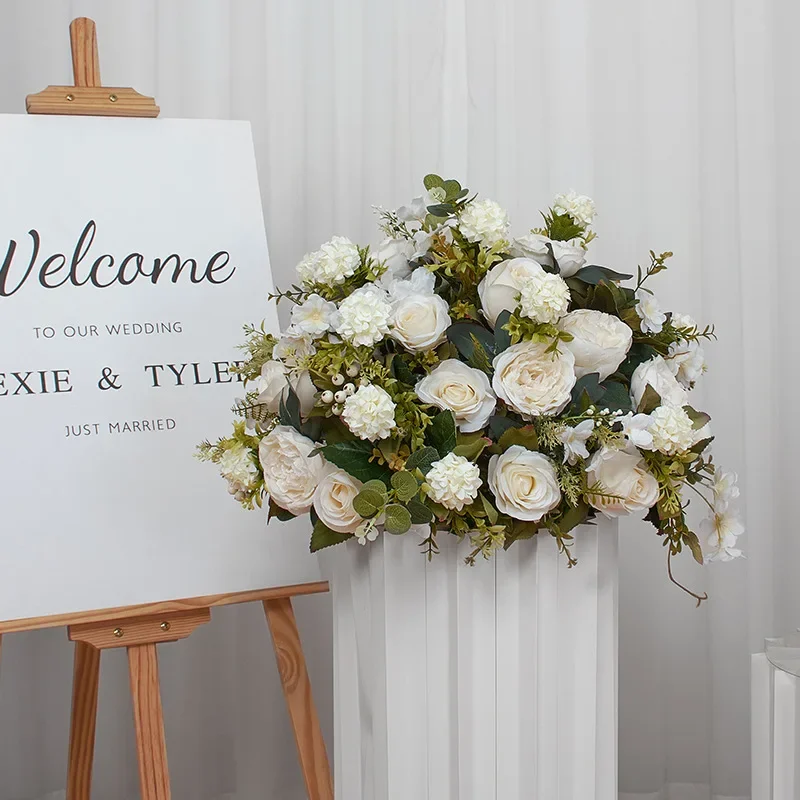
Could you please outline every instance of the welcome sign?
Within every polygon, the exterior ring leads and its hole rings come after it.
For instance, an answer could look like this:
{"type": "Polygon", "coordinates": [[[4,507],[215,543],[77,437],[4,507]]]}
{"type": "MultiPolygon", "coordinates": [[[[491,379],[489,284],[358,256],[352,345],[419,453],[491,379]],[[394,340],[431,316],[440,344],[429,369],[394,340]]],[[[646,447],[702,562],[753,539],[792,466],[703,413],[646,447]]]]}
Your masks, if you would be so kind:
{"type": "Polygon", "coordinates": [[[228,432],[231,406],[245,391],[234,371],[243,324],[262,321],[278,330],[273,309],[265,302],[271,279],[250,127],[244,122],[31,117],[0,116],[0,367],[0,621],[276,586],[320,579],[316,562],[307,552],[307,533],[299,523],[265,525],[265,515],[241,511],[211,466],[193,459],[194,446],[211,432],[228,432]]]}

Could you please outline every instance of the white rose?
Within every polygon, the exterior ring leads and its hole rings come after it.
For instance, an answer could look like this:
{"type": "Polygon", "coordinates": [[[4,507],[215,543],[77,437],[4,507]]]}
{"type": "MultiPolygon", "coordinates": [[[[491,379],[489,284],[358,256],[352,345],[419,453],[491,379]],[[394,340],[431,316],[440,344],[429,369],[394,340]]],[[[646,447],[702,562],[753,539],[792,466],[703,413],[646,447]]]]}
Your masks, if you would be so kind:
{"type": "Polygon", "coordinates": [[[673,342],[669,348],[668,354],[665,360],[678,381],[686,389],[692,388],[706,370],[707,366],[703,349],[697,341],[673,342]]]}
{"type": "Polygon", "coordinates": [[[428,295],[418,294],[405,297],[394,305],[390,319],[390,335],[401,343],[410,351],[428,350],[440,344],[445,338],[445,333],[451,322],[448,303],[440,296],[433,294],[428,295]]]}
{"type": "Polygon", "coordinates": [[[496,406],[496,399],[488,378],[484,372],[473,368],[457,359],[448,359],[443,361],[428,375],[416,384],[415,391],[421,401],[453,412],[459,428],[462,432],[473,432],[481,429],[486,425],[496,406]]]}
{"type": "Polygon", "coordinates": [[[501,262],[492,268],[478,285],[478,292],[484,315],[493,326],[501,312],[505,310],[513,311],[517,308],[522,288],[526,281],[537,278],[543,271],[541,265],[531,259],[523,258],[516,258],[501,262]]]}
{"type": "Polygon", "coordinates": [[[415,241],[403,238],[387,238],[376,249],[375,256],[378,261],[386,265],[387,269],[382,278],[382,283],[389,275],[389,279],[401,279],[407,277],[412,272],[408,262],[415,256],[415,241]]]}
{"type": "Polygon", "coordinates": [[[493,359],[494,371],[492,386],[496,395],[502,399],[515,411],[527,419],[536,416],[558,414],[568,405],[575,382],[574,358],[569,349],[554,353],[546,352],[549,342],[522,342],[511,346],[493,359]]]}
{"type": "Polygon", "coordinates": [[[560,321],[557,327],[573,336],[571,341],[562,343],[564,347],[571,351],[575,359],[575,372],[577,379],[596,371],[601,381],[613,374],[624,361],[632,343],[632,329],[616,317],[596,310],[580,309],[568,313],[560,321]]]}
{"type": "Polygon", "coordinates": [[[494,496],[497,509],[515,519],[530,521],[537,521],[560,504],[561,492],[557,476],[552,461],[541,453],[530,451],[519,445],[512,445],[501,455],[493,455],[488,464],[488,484],[494,496]]]}
{"type": "Polygon", "coordinates": [[[266,361],[262,367],[260,376],[256,382],[256,390],[259,394],[256,402],[266,405],[271,412],[278,413],[281,396],[287,385],[287,370],[282,362],[276,360],[266,361]]]}
{"type": "Polygon", "coordinates": [[[296,515],[308,512],[312,505],[314,492],[324,469],[324,459],[319,455],[310,455],[318,447],[315,442],[302,435],[293,428],[288,426],[278,425],[266,436],[261,440],[259,447],[259,459],[263,469],[265,486],[270,496],[278,506],[296,515]]]}
{"type": "Polygon", "coordinates": [[[579,240],[573,240],[569,241],[552,241],[553,255],[558,265],[559,271],[563,278],[569,277],[577,273],[585,263],[586,259],[586,249],[579,240]]]}
{"type": "Polygon", "coordinates": [[[558,265],[561,276],[565,278],[573,275],[585,264],[586,256],[586,249],[580,239],[575,239],[568,241],[554,241],[540,234],[531,234],[515,239],[510,251],[513,256],[530,258],[542,265],[547,266],[551,265],[552,261],[547,245],[552,247],[553,255],[558,265]]]}
{"type": "Polygon", "coordinates": [[[594,454],[587,467],[587,481],[590,488],[599,483],[599,491],[612,496],[588,495],[587,499],[590,505],[609,517],[618,517],[626,514],[643,512],[650,508],[657,502],[659,495],[659,488],[657,480],[647,469],[644,460],[638,452],[631,453],[621,450],[604,449],[594,454]]]}
{"type": "Polygon", "coordinates": [[[362,483],[340,468],[330,468],[323,476],[314,493],[313,500],[313,506],[320,519],[328,528],[341,533],[352,533],[364,519],[354,511],[352,504],[353,500],[362,487],[362,483]]]}
{"type": "Polygon", "coordinates": [[[669,367],[661,356],[656,356],[648,361],[639,364],[632,375],[631,382],[631,396],[633,408],[637,410],[648,384],[659,394],[663,404],[682,406],[687,404],[688,398],[686,391],[679,384],[669,367]]]}

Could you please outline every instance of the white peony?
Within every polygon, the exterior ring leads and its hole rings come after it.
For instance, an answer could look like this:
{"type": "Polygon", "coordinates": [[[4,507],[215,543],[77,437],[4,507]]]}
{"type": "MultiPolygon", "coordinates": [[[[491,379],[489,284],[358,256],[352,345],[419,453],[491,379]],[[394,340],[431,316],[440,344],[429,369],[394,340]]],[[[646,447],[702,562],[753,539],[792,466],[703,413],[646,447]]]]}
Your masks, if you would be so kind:
{"type": "Polygon", "coordinates": [[[353,292],[341,302],[339,309],[339,323],[335,331],[356,346],[367,346],[377,344],[389,331],[389,323],[391,307],[385,292],[373,285],[367,284],[353,292]]]}
{"type": "Polygon", "coordinates": [[[316,339],[336,327],[338,320],[338,312],[335,304],[326,300],[317,294],[312,294],[301,304],[293,306],[291,313],[291,319],[292,327],[316,339]]]}
{"type": "Polygon", "coordinates": [[[554,241],[540,234],[531,233],[514,240],[509,251],[513,256],[530,258],[545,266],[551,265],[552,261],[547,245],[551,246],[561,276],[565,278],[574,275],[585,263],[587,250],[580,239],[575,239],[568,241],[554,241]]]}
{"type": "Polygon", "coordinates": [[[494,358],[493,365],[495,371],[492,383],[495,394],[526,419],[542,415],[554,415],[560,413],[570,401],[572,388],[575,384],[574,357],[569,350],[553,353],[546,352],[549,342],[521,342],[511,346],[494,358]]]}
{"type": "Polygon", "coordinates": [[[543,454],[528,450],[520,445],[512,445],[503,454],[492,456],[488,466],[488,484],[494,496],[497,509],[515,519],[529,521],[538,521],[547,513],[558,506],[561,500],[561,492],[556,472],[552,462],[543,454]]]}
{"type": "Polygon", "coordinates": [[[726,562],[742,556],[742,551],[736,547],[738,537],[744,533],[744,526],[738,517],[730,510],[717,511],[710,517],[700,522],[700,533],[704,538],[701,542],[705,562],[719,561],[726,562]]]}
{"type": "Polygon", "coordinates": [[[663,404],[682,406],[687,404],[688,398],[686,391],[678,383],[669,367],[661,356],[656,356],[651,359],[638,365],[631,378],[631,397],[634,410],[638,408],[648,384],[658,393],[663,404]]]}
{"type": "Polygon", "coordinates": [[[315,490],[313,498],[313,506],[320,520],[330,529],[342,533],[353,533],[364,519],[354,511],[352,501],[362,488],[362,483],[340,468],[328,468],[315,490]]]}
{"type": "Polygon", "coordinates": [[[590,226],[596,214],[596,207],[592,199],[587,196],[577,194],[573,189],[568,192],[556,195],[553,204],[553,211],[559,214],[569,214],[577,224],[586,227],[590,226]]]}
{"type": "Polygon", "coordinates": [[[567,313],[570,301],[570,291],[564,280],[558,275],[547,273],[542,269],[541,274],[528,276],[523,282],[520,293],[520,299],[519,304],[522,315],[538,323],[555,323],[567,313]]]}
{"type": "Polygon", "coordinates": [[[641,320],[641,330],[646,333],[657,333],[661,332],[663,325],[666,320],[666,315],[662,310],[658,301],[653,294],[644,289],[640,289],[636,292],[635,296],[638,301],[635,307],[637,314],[641,320]]]}
{"type": "Polygon", "coordinates": [[[452,410],[460,430],[464,433],[478,431],[486,425],[496,406],[496,399],[487,376],[483,371],[471,367],[456,358],[443,361],[428,375],[416,384],[415,390],[422,403],[429,403],[443,409],[452,410]]]}
{"type": "Polygon", "coordinates": [[[683,342],[675,342],[671,344],[665,360],[680,384],[685,388],[690,389],[707,369],[703,348],[695,341],[683,342]]]}
{"type": "Polygon", "coordinates": [[[516,258],[504,261],[492,267],[478,285],[478,292],[483,312],[490,324],[494,326],[499,315],[504,310],[513,311],[518,307],[520,294],[523,286],[527,280],[536,278],[543,273],[543,269],[537,262],[527,258],[516,258]]]}
{"type": "Polygon", "coordinates": [[[304,256],[297,268],[298,274],[302,282],[307,285],[320,284],[327,286],[337,285],[343,283],[347,277],[352,276],[360,265],[361,259],[357,246],[346,237],[336,236],[329,241],[322,245],[320,249],[304,256]]]}
{"type": "Polygon", "coordinates": [[[303,359],[314,354],[316,350],[312,337],[300,330],[294,326],[290,326],[283,334],[273,349],[273,358],[281,361],[288,367],[293,368],[298,366],[303,359]]]}
{"type": "Polygon", "coordinates": [[[577,425],[573,427],[565,426],[559,434],[559,438],[564,447],[564,455],[563,462],[572,465],[576,464],[579,459],[589,459],[589,454],[586,444],[594,429],[594,422],[591,418],[582,421],[577,425]]]}
{"type": "Polygon", "coordinates": [[[224,451],[218,465],[221,476],[229,482],[231,493],[249,489],[258,474],[258,470],[251,449],[238,443],[224,451]]]}
{"type": "Polygon", "coordinates": [[[487,248],[491,247],[501,241],[507,240],[509,223],[506,211],[494,201],[487,199],[470,202],[466,205],[459,216],[458,227],[465,238],[471,242],[479,242],[487,248]]]}
{"type": "Polygon", "coordinates": [[[293,514],[297,515],[308,512],[312,505],[314,492],[322,474],[325,464],[324,459],[319,455],[312,455],[318,445],[289,426],[278,425],[261,440],[259,447],[259,459],[263,470],[266,489],[272,499],[277,505],[293,514]]]}
{"type": "Polygon", "coordinates": [[[427,493],[431,500],[442,505],[446,508],[460,511],[477,497],[479,489],[482,484],[479,467],[462,456],[458,456],[451,452],[442,459],[434,462],[426,477],[427,493]]]}
{"type": "Polygon", "coordinates": [[[371,384],[359,388],[356,392],[345,400],[344,407],[341,417],[349,429],[358,437],[365,440],[374,441],[388,437],[396,425],[394,415],[396,406],[387,392],[379,386],[371,384]]]}
{"type": "Polygon", "coordinates": [[[587,482],[590,488],[596,487],[596,491],[603,493],[587,495],[588,503],[608,517],[618,517],[626,514],[643,512],[650,508],[657,502],[659,495],[659,487],[656,478],[648,471],[644,460],[639,453],[604,448],[593,455],[587,467],[587,482]]]}
{"type": "Polygon", "coordinates": [[[575,359],[575,372],[577,379],[596,371],[601,382],[615,372],[624,361],[632,343],[632,329],[616,317],[600,311],[585,309],[579,309],[566,314],[558,324],[559,329],[572,335],[573,339],[562,344],[571,351],[575,359]]]}
{"type": "Polygon", "coordinates": [[[390,318],[391,336],[402,343],[406,348],[412,351],[429,350],[441,343],[445,338],[445,333],[451,322],[448,303],[434,292],[435,275],[423,267],[419,267],[413,272],[408,280],[394,281],[389,287],[389,295],[392,302],[392,310],[390,318]]]}
{"type": "Polygon", "coordinates": [[[678,406],[662,405],[651,411],[651,423],[649,428],[653,441],[652,448],[667,455],[673,455],[684,452],[691,448],[697,440],[697,432],[694,428],[692,420],[684,409],[678,406]]]}

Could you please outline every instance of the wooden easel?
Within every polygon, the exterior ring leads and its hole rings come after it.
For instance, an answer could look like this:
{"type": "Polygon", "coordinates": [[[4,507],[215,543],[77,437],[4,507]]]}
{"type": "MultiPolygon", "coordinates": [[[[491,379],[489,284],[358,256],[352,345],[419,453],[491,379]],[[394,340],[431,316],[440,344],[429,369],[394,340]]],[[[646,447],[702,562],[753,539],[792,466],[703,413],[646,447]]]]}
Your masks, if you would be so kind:
{"type": "MultiPolygon", "coordinates": [[[[171,797],[158,672],[157,645],[188,637],[197,627],[210,621],[212,607],[258,601],[262,602],[272,639],[309,800],[333,800],[331,774],[291,600],[295,596],[329,591],[326,581],[306,584],[54,616],[0,622],[0,645],[4,633],[67,626],[69,639],[75,642],[74,668],[67,785],[67,800],[90,800],[98,695],[100,656],[103,649],[127,647],[142,800],[167,800],[171,797]]],[[[52,86],[26,98],[27,113],[144,117],[157,117],[160,111],[153,98],[145,97],[130,88],[101,88],[95,22],[86,18],[77,18],[69,25],[75,86],[52,86]]]]}

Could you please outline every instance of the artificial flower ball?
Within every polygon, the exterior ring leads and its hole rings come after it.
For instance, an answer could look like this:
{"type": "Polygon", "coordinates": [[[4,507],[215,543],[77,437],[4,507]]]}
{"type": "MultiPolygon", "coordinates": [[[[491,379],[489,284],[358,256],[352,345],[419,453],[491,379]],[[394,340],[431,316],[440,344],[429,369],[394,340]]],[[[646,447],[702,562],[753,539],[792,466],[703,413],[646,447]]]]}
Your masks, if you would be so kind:
{"type": "Polygon", "coordinates": [[[361,387],[352,395],[345,400],[344,406],[341,417],[347,426],[358,438],[371,441],[375,441],[386,438],[396,426],[394,415],[396,406],[387,392],[376,384],[370,384],[361,387]]]}
{"type": "Polygon", "coordinates": [[[257,477],[258,471],[250,449],[241,444],[227,448],[219,462],[219,470],[222,477],[226,479],[235,491],[249,488],[253,480],[257,477]]]}
{"type": "Polygon", "coordinates": [[[297,515],[308,512],[312,505],[314,492],[324,469],[324,459],[319,455],[312,455],[317,448],[317,444],[291,427],[278,424],[261,441],[259,447],[259,459],[263,470],[266,489],[272,499],[277,505],[293,514],[297,515]]]}
{"type": "Polygon", "coordinates": [[[543,415],[555,415],[561,412],[571,400],[571,391],[575,384],[574,358],[571,352],[565,349],[557,352],[548,352],[549,343],[526,341],[511,346],[493,359],[494,374],[492,384],[494,393],[525,419],[543,415]]]}
{"type": "Polygon", "coordinates": [[[495,498],[497,509],[515,519],[526,521],[538,521],[546,514],[558,506],[561,500],[561,492],[556,472],[552,461],[543,454],[531,451],[520,445],[512,445],[503,454],[491,456],[488,467],[488,484],[495,498]]]}
{"type": "Polygon", "coordinates": [[[469,504],[476,498],[482,482],[478,465],[471,462],[464,457],[450,452],[442,459],[434,463],[426,476],[427,492],[431,500],[442,505],[446,508],[459,511],[469,504]]]}

